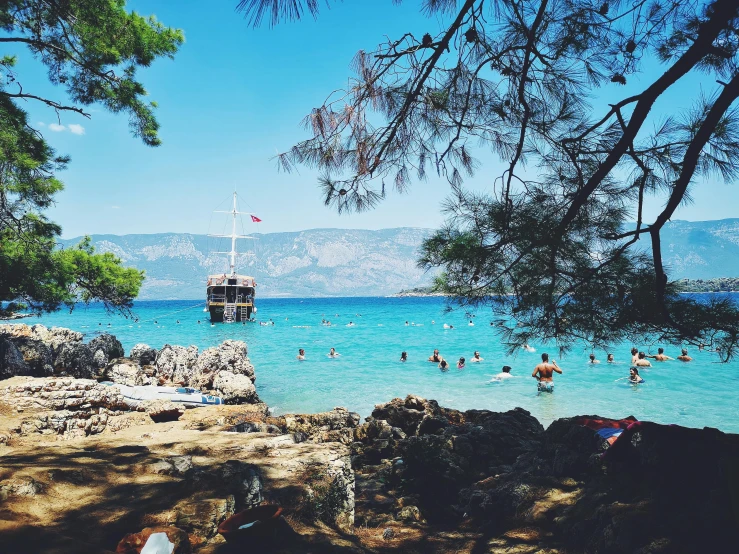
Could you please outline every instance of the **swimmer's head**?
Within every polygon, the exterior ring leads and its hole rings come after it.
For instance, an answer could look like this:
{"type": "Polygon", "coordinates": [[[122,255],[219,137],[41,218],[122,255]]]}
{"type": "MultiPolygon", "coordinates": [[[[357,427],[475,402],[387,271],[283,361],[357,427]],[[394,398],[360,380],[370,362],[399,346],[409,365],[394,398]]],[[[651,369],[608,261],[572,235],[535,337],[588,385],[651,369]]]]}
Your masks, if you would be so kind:
{"type": "Polygon", "coordinates": [[[614,357],[612,353],[609,353],[607,356],[607,360],[609,361],[613,361],[614,359],[614,357]]]}
{"type": "Polygon", "coordinates": [[[299,351],[299,355],[304,355],[305,352],[304,349],[300,348],[299,351]]]}
{"type": "Polygon", "coordinates": [[[638,376],[639,374],[638,368],[634,367],[631,367],[630,370],[630,375],[633,376],[638,376]]]}
{"type": "Polygon", "coordinates": [[[591,353],[589,356],[590,360],[593,361],[595,360],[595,355],[591,353]]]}
{"type": "Polygon", "coordinates": [[[688,352],[687,349],[682,349],[682,355],[685,356],[689,353],[688,352]]]}
{"type": "Polygon", "coordinates": [[[658,347],[658,354],[664,354],[664,348],[660,347],[659,349],[658,347]]]}
{"type": "Polygon", "coordinates": [[[510,366],[506,365],[504,367],[503,365],[502,372],[505,373],[510,373],[510,372],[512,368],[510,366]]]}
{"type": "Polygon", "coordinates": [[[636,347],[632,347],[631,352],[632,355],[636,355],[638,353],[638,349],[636,347]]]}
{"type": "Polygon", "coordinates": [[[641,360],[646,358],[646,354],[643,352],[639,352],[638,354],[638,358],[641,360]]]}
{"type": "Polygon", "coordinates": [[[474,357],[479,357],[479,351],[475,351],[474,353],[474,357]]]}
{"type": "Polygon", "coordinates": [[[459,360],[459,364],[463,364],[462,365],[465,363],[465,359],[464,357],[460,357],[459,360]]]}
{"type": "Polygon", "coordinates": [[[445,359],[440,362],[440,367],[442,368],[446,368],[448,365],[445,359]]]}
{"type": "Polygon", "coordinates": [[[407,352],[403,351],[401,354],[401,359],[406,359],[407,357],[407,352]]]}
{"type": "Polygon", "coordinates": [[[542,353],[541,358],[543,363],[544,362],[548,362],[549,358],[549,355],[546,353],[542,353]]]}

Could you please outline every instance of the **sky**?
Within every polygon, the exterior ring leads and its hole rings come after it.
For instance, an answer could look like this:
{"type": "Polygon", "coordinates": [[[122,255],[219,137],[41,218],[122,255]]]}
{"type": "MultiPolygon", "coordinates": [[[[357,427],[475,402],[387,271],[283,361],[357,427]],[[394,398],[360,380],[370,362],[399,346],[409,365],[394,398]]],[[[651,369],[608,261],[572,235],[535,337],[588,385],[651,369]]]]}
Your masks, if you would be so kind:
{"type": "MultiPolygon", "coordinates": [[[[371,50],[387,36],[398,37],[405,33],[438,32],[442,22],[420,14],[420,0],[407,0],[399,7],[390,0],[346,0],[322,11],[317,19],[254,29],[234,10],[237,0],[201,1],[129,0],[128,7],[184,31],[186,41],[173,60],[158,60],[139,75],[157,108],[163,145],[152,149],[130,135],[126,114],[112,114],[92,105],[90,119],[71,113],[58,114],[32,101],[23,105],[53,148],[72,157],[69,168],[60,175],[66,186],[48,215],[62,226],[65,239],[88,234],[122,234],[174,232],[201,233],[214,232],[212,210],[222,209],[235,189],[246,203],[240,207],[258,215],[263,222],[249,226],[248,232],[267,233],[329,227],[375,229],[405,226],[437,228],[444,221],[439,207],[449,192],[447,181],[434,177],[414,183],[407,194],[393,193],[374,210],[361,214],[339,215],[323,204],[314,171],[304,168],[293,174],[279,173],[273,155],[308,137],[300,122],[311,109],[320,105],[330,92],[346,86],[352,58],[359,49],[371,50]]],[[[736,216],[736,189],[714,179],[697,186],[692,205],[678,209],[675,219],[697,220],[718,219],[736,216]]],[[[18,49],[18,73],[26,91],[64,101],[64,91],[49,84],[44,70],[26,50],[18,49]]],[[[667,95],[657,109],[665,113],[687,106],[698,90],[714,90],[715,82],[693,74],[667,95]]],[[[483,154],[484,163],[474,178],[465,182],[471,189],[486,190],[503,169],[501,161],[483,154]]],[[[605,88],[601,100],[623,96],[627,89],[615,84],[605,88]]],[[[637,87],[655,76],[650,65],[640,79],[633,79],[628,86],[637,87]]],[[[661,203],[650,199],[646,215],[656,215],[661,203]]]]}

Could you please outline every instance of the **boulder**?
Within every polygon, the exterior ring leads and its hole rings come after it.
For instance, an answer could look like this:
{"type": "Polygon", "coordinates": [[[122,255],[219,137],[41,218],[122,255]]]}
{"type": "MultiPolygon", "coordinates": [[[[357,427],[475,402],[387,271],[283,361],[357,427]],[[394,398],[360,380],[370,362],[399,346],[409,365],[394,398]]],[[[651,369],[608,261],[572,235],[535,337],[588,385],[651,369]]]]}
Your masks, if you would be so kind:
{"type": "Polygon", "coordinates": [[[88,346],[77,342],[66,342],[61,344],[54,352],[53,364],[55,373],[61,375],[66,375],[77,378],[88,379],[95,377],[95,370],[92,352],[88,346]]]}
{"type": "Polygon", "coordinates": [[[0,379],[4,379],[19,375],[29,375],[31,372],[31,366],[25,361],[21,352],[15,344],[6,335],[0,335],[0,379]]]}
{"type": "Polygon", "coordinates": [[[222,397],[225,404],[234,404],[257,403],[260,401],[257,395],[255,386],[251,380],[245,375],[235,374],[223,371],[218,374],[212,384],[212,389],[217,395],[222,397]]]}
{"type": "Polygon", "coordinates": [[[51,348],[40,340],[26,337],[20,337],[10,339],[20,352],[23,358],[30,368],[30,375],[38,377],[45,377],[53,375],[52,356],[51,348]]]}
{"type": "Polygon", "coordinates": [[[147,547],[146,552],[173,554],[191,554],[192,550],[187,533],[181,529],[171,526],[163,526],[159,527],[146,528],[139,532],[127,535],[118,543],[116,550],[116,554],[139,554],[147,547]]]}
{"type": "Polygon", "coordinates": [[[97,368],[102,368],[111,360],[117,358],[121,358],[125,356],[123,348],[119,340],[114,336],[108,333],[104,333],[94,338],[89,342],[88,346],[92,352],[97,368]]]}
{"type": "Polygon", "coordinates": [[[82,410],[89,411],[96,408],[103,408],[107,410],[125,410],[129,409],[118,387],[99,384],[96,380],[76,379],[68,377],[60,378],[28,378],[18,377],[8,382],[8,386],[0,388],[0,400],[21,409],[52,411],[67,410],[78,411],[82,410]]]}
{"type": "Polygon", "coordinates": [[[193,381],[193,377],[198,356],[198,349],[195,345],[187,348],[180,346],[166,344],[157,354],[155,363],[160,384],[169,382],[189,386],[197,386],[193,381]]]}
{"type": "Polygon", "coordinates": [[[233,495],[227,495],[223,498],[214,498],[203,494],[192,498],[188,498],[176,504],[173,510],[175,522],[177,526],[197,536],[202,540],[212,539],[218,532],[218,526],[226,519],[235,514],[235,499],[233,495]]]}
{"type": "Polygon", "coordinates": [[[146,376],[141,367],[133,360],[129,358],[116,358],[106,365],[102,373],[103,380],[105,380],[124,385],[133,386],[150,384],[150,378],[146,376]]]}
{"type": "Polygon", "coordinates": [[[194,379],[191,385],[195,387],[209,389],[213,387],[213,383],[217,375],[222,372],[226,372],[236,375],[244,375],[254,382],[255,378],[254,368],[247,356],[247,346],[243,341],[227,340],[218,346],[207,349],[198,357],[194,379]]]}
{"type": "Polygon", "coordinates": [[[376,405],[372,413],[372,418],[386,421],[390,426],[399,428],[407,435],[414,435],[418,433],[418,429],[424,418],[434,418],[438,421],[427,424],[426,432],[432,429],[436,431],[440,421],[445,420],[449,423],[455,424],[464,421],[461,413],[455,410],[451,410],[440,407],[436,401],[425,399],[415,395],[408,395],[404,400],[397,398],[385,404],[376,405]]]}
{"type": "Polygon", "coordinates": [[[155,364],[158,352],[156,349],[152,348],[146,344],[139,343],[132,348],[129,354],[129,358],[135,361],[142,366],[155,364]]]}
{"type": "Polygon", "coordinates": [[[138,408],[146,412],[155,423],[180,420],[178,419],[185,413],[185,409],[182,405],[178,405],[168,400],[151,400],[142,403],[138,408]]]}

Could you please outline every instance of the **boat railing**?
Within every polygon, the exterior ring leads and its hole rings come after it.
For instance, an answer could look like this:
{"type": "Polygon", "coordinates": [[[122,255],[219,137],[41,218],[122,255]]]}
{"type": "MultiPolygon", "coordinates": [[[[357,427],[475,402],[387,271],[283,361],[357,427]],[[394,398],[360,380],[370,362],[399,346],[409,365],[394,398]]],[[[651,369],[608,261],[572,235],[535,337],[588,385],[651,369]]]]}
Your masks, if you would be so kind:
{"type": "Polygon", "coordinates": [[[226,298],[225,294],[211,294],[208,298],[210,302],[225,302],[226,298]]]}

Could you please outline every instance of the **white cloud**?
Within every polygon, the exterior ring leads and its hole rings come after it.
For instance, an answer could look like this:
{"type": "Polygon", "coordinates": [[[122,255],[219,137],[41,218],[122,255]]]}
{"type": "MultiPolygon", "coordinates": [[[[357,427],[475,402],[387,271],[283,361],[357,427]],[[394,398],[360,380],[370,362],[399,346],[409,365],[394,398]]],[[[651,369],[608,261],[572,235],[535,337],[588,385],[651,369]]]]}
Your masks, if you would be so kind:
{"type": "Polygon", "coordinates": [[[54,132],[61,132],[66,130],[66,128],[64,125],[60,125],[55,123],[52,123],[48,125],[49,129],[54,132]]]}
{"type": "Polygon", "coordinates": [[[115,205],[111,206],[112,209],[116,209],[116,210],[121,208],[120,206],[115,205]]]}
{"type": "Polygon", "coordinates": [[[44,127],[46,123],[38,121],[40,122],[37,122],[37,125],[40,127],[44,127]]]}
{"type": "Polygon", "coordinates": [[[83,135],[85,134],[85,130],[83,126],[78,124],[69,124],[68,127],[71,133],[78,135],[83,135]]]}

